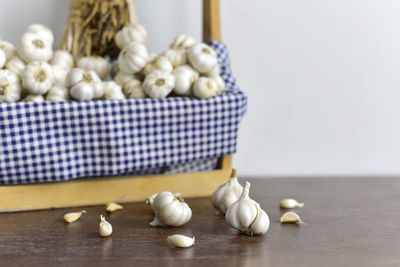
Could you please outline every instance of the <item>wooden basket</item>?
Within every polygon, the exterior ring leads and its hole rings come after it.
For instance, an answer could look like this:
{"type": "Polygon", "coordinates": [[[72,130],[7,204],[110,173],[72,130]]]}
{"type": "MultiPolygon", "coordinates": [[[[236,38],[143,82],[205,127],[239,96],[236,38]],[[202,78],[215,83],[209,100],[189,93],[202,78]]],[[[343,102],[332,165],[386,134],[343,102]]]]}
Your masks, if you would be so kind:
{"type": "MultiPolygon", "coordinates": [[[[101,204],[118,199],[122,196],[125,196],[120,202],[144,201],[145,198],[155,193],[166,190],[174,192],[181,192],[184,197],[198,197],[209,196],[217,187],[228,179],[231,173],[231,165],[232,157],[231,155],[220,158],[218,168],[212,171],[192,173],[168,174],[141,176],[106,177],[72,180],[74,181],[44,183],[21,185],[0,185],[0,212],[6,212],[32,210],[101,204]]],[[[210,39],[216,40],[220,40],[220,31],[219,0],[203,0],[203,40],[206,41],[210,39]]]]}

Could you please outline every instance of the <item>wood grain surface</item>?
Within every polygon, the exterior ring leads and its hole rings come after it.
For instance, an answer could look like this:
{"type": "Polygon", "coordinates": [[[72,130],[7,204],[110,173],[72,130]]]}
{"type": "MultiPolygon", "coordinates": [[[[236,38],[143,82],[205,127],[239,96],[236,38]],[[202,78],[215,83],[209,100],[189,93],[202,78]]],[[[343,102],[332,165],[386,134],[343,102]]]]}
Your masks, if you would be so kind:
{"type": "Polygon", "coordinates": [[[0,214],[0,266],[197,266],[306,266],[400,266],[400,178],[314,178],[286,179],[250,179],[252,186],[250,190],[251,197],[260,203],[270,216],[271,224],[269,232],[263,237],[253,237],[240,235],[228,227],[223,216],[216,215],[208,198],[186,199],[193,211],[193,219],[186,225],[179,228],[153,228],[148,225],[153,216],[150,208],[143,203],[124,204],[126,209],[106,216],[114,228],[114,232],[110,238],[102,238],[98,236],[98,226],[100,214],[106,214],[103,206],[87,207],[87,214],[74,224],[66,224],[61,219],[63,214],[74,209],[64,209],[6,214],[0,214]],[[307,225],[281,225],[278,220],[284,211],[279,209],[278,204],[280,199],[291,197],[305,202],[305,207],[295,210],[307,225]],[[166,242],[167,236],[176,233],[197,237],[195,246],[187,249],[174,248],[166,242]]]}

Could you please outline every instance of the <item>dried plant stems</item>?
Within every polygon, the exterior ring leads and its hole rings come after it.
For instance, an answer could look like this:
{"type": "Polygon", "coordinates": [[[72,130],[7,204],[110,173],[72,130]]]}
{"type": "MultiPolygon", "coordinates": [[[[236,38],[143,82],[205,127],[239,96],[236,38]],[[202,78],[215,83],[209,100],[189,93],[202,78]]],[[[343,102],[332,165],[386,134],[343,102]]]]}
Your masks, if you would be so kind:
{"type": "Polygon", "coordinates": [[[60,45],[60,49],[67,50],[71,52],[75,59],[84,56],[98,55],[103,56],[107,55],[114,59],[118,54],[119,50],[114,41],[115,34],[124,26],[131,24],[138,23],[137,19],[134,0],[73,0],[70,9],[70,14],[65,32],[60,45]]]}

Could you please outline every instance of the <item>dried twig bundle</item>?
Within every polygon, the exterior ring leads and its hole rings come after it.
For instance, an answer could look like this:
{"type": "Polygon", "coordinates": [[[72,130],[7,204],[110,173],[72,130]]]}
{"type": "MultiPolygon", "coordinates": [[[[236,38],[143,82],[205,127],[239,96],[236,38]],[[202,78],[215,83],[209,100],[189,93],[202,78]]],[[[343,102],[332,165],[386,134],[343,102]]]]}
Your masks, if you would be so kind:
{"type": "Polygon", "coordinates": [[[70,14],[67,26],[59,49],[67,50],[71,52],[75,59],[84,56],[98,55],[103,56],[108,55],[112,58],[117,57],[119,50],[114,41],[115,34],[123,27],[130,24],[137,23],[134,0],[73,0],[70,10],[70,14]]]}

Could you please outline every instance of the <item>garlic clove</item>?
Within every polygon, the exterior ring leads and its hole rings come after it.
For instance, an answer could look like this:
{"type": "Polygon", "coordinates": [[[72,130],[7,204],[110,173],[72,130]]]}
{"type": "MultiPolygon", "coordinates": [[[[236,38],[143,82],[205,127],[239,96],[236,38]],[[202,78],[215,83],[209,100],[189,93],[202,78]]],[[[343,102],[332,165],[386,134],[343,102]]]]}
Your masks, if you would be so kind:
{"type": "Polygon", "coordinates": [[[101,219],[99,226],[99,235],[102,237],[106,237],[111,235],[113,230],[112,227],[112,225],[107,221],[106,221],[104,216],[102,215],[100,215],[100,219],[101,219]]]}
{"type": "Polygon", "coordinates": [[[167,239],[169,243],[177,247],[183,248],[192,247],[195,241],[195,237],[191,237],[193,238],[184,235],[176,234],[171,236],[170,237],[169,235],[167,239]]]}
{"type": "Polygon", "coordinates": [[[265,211],[261,209],[259,205],[258,206],[258,213],[257,217],[250,227],[250,232],[255,235],[261,235],[265,234],[268,230],[270,225],[270,221],[268,216],[265,211]]]}
{"type": "Polygon", "coordinates": [[[111,213],[117,211],[122,210],[125,208],[122,205],[112,202],[106,204],[106,211],[111,213]]]}
{"type": "Polygon", "coordinates": [[[76,221],[85,213],[87,212],[84,210],[77,212],[66,213],[63,217],[64,221],[70,223],[72,223],[76,221]]]}
{"type": "Polygon", "coordinates": [[[300,208],[304,206],[304,203],[301,203],[294,199],[284,199],[280,201],[280,208],[288,209],[295,208],[300,208]]]}
{"type": "Polygon", "coordinates": [[[303,223],[300,218],[299,215],[294,212],[290,212],[292,211],[284,213],[280,219],[280,222],[283,223],[303,223]]]}

